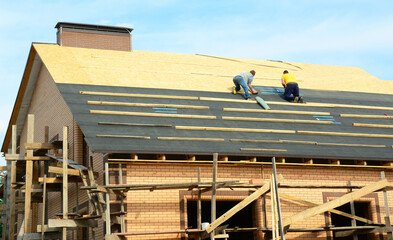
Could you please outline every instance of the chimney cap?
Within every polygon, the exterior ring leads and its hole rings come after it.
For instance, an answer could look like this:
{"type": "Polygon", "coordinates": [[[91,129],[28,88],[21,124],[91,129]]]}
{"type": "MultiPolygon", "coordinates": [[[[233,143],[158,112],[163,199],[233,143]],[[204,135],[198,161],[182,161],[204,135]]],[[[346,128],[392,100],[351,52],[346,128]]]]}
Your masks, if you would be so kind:
{"type": "Polygon", "coordinates": [[[61,27],[71,29],[90,30],[97,31],[112,32],[129,33],[134,30],[133,29],[133,28],[122,27],[112,26],[97,25],[91,24],[73,23],[69,22],[58,22],[55,27],[55,28],[59,29],[61,27]]]}

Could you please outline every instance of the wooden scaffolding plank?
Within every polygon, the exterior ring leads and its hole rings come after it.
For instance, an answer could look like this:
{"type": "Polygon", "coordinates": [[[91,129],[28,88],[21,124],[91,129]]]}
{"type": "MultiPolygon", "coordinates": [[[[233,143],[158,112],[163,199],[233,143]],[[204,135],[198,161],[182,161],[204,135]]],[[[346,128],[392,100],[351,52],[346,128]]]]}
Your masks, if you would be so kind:
{"type": "Polygon", "coordinates": [[[68,162],[63,164],[63,168],[58,167],[50,166],[48,168],[49,173],[62,174],[62,175],[66,173],[66,175],[79,176],[80,176],[80,174],[79,170],[73,169],[68,169],[68,162]],[[64,170],[64,165],[67,165],[67,170],[65,173],[64,170]]]}
{"type": "MultiPolygon", "coordinates": [[[[68,218],[68,167],[68,127],[64,125],[63,130],[63,180],[63,220],[67,220],[68,218]]],[[[62,233],[63,237],[62,240],[66,240],[67,238],[67,228],[63,227],[62,233]]]]}
{"type": "MultiPolygon", "coordinates": [[[[353,219],[369,224],[377,224],[372,221],[365,218],[360,217],[344,212],[335,209],[331,209],[327,211],[343,216],[353,219]]],[[[303,204],[307,206],[314,207],[318,206],[319,205],[296,197],[291,196],[286,194],[280,193],[280,197],[293,201],[298,203],[303,204]]]]}
{"type": "MultiPolygon", "coordinates": [[[[268,182],[252,194],[250,195],[239,203],[222,215],[208,226],[207,228],[206,226],[206,233],[210,233],[216,228],[227,220],[239,211],[248,205],[262,195],[270,190],[270,182],[268,182]]],[[[278,183],[282,180],[282,176],[280,175],[277,180],[278,183]]]]}
{"type": "Polygon", "coordinates": [[[363,196],[388,186],[387,180],[385,179],[369,185],[358,190],[352,192],[328,202],[323,204],[306,210],[289,217],[286,217],[283,221],[285,227],[286,227],[294,223],[327,211],[345,204],[349,202],[357,199],[363,196]]]}

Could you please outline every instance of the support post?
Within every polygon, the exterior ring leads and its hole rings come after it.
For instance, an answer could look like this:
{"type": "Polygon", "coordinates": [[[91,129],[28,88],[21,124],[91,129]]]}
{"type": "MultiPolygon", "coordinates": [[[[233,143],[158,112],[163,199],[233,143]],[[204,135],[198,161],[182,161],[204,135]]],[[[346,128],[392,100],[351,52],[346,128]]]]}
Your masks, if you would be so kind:
{"type": "MultiPolygon", "coordinates": [[[[123,183],[123,176],[122,165],[120,162],[119,167],[119,183],[122,187],[123,183]]],[[[120,217],[121,221],[121,232],[124,233],[125,231],[125,222],[124,215],[122,214],[120,217]]],[[[124,198],[125,197],[121,196],[121,201],[120,205],[121,209],[120,210],[122,213],[125,211],[124,208],[124,198]]]]}
{"type": "MultiPolygon", "coordinates": [[[[388,200],[387,193],[385,190],[383,191],[385,206],[385,213],[386,211],[385,221],[386,227],[390,227],[391,226],[390,219],[390,214],[388,200]]],[[[387,239],[389,240],[393,240],[393,236],[392,232],[387,232],[387,239]]],[[[381,178],[382,180],[385,179],[385,174],[383,170],[381,173],[381,178]]]]}
{"type": "MultiPolygon", "coordinates": [[[[351,201],[350,204],[350,210],[352,215],[356,215],[355,212],[355,205],[354,201],[351,201]]],[[[351,225],[354,227],[356,227],[356,221],[355,219],[351,219],[351,225]]],[[[357,234],[353,234],[353,240],[358,240],[358,238],[357,234]]],[[[348,181],[348,186],[351,186],[351,180],[348,181]]],[[[349,192],[352,192],[352,190],[353,189],[349,188],[349,192]]]]}
{"type": "MultiPolygon", "coordinates": [[[[198,230],[201,230],[202,228],[201,211],[202,211],[201,202],[201,191],[202,190],[198,189],[197,210],[197,226],[198,230]]],[[[200,166],[199,168],[198,166],[198,185],[201,181],[200,166]]],[[[197,240],[201,240],[201,235],[199,234],[198,233],[197,240]]]]}
{"type": "MultiPolygon", "coordinates": [[[[33,169],[33,161],[31,160],[27,160],[26,163],[26,170],[25,187],[26,185],[25,192],[25,223],[24,227],[25,227],[24,233],[31,233],[31,211],[31,199],[32,191],[33,169]]],[[[34,141],[34,117],[33,113],[28,115],[27,138],[27,143],[33,143],[34,141]]],[[[26,157],[30,158],[33,157],[33,150],[27,150],[26,153],[26,157]]]]}
{"type": "MultiPolygon", "coordinates": [[[[217,169],[218,153],[214,153],[213,156],[213,178],[211,203],[211,223],[215,221],[216,219],[216,189],[217,173],[217,169]]],[[[213,230],[210,234],[210,239],[213,240],[214,240],[215,230],[213,230]]]]}
{"type": "MultiPolygon", "coordinates": [[[[106,195],[106,206],[105,215],[106,231],[106,235],[110,235],[111,233],[111,227],[110,210],[110,199],[109,192],[107,192],[106,195]]],[[[108,162],[105,162],[105,185],[109,185],[109,166],[108,162]]]]}
{"type": "Polygon", "coordinates": [[[280,199],[279,195],[277,179],[277,175],[275,158],[274,156],[272,159],[273,170],[274,178],[274,186],[276,195],[277,209],[278,213],[279,227],[281,238],[281,240],[285,240],[284,226],[283,225],[281,213],[280,199]]]}
{"type": "MultiPolygon", "coordinates": [[[[64,125],[63,130],[63,219],[68,219],[68,127],[64,125]]],[[[63,228],[63,236],[62,240],[66,240],[67,236],[67,228],[63,228]]]]}
{"type": "MultiPolygon", "coordinates": [[[[12,159],[11,164],[11,176],[9,186],[11,186],[10,189],[11,194],[10,197],[10,213],[9,228],[8,226],[9,232],[9,239],[14,239],[15,227],[16,222],[15,213],[15,195],[16,191],[15,190],[14,185],[16,182],[16,161],[12,159]]],[[[16,154],[17,142],[17,127],[16,125],[12,125],[12,143],[11,154],[16,154]]]]}
{"type": "Polygon", "coordinates": [[[42,213],[41,230],[41,239],[43,240],[45,239],[46,223],[46,217],[45,219],[46,213],[46,197],[47,193],[46,188],[46,179],[47,175],[45,174],[44,173],[43,182],[43,196],[42,213]]]}

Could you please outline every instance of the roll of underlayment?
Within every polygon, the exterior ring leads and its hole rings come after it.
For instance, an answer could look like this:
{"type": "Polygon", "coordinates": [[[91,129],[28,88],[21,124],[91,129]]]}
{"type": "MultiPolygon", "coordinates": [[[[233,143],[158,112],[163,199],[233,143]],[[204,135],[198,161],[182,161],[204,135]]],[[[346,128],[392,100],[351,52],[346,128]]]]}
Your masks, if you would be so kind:
{"type": "Polygon", "coordinates": [[[254,98],[256,99],[256,100],[264,109],[269,110],[270,108],[266,103],[261,97],[258,96],[254,98]]]}

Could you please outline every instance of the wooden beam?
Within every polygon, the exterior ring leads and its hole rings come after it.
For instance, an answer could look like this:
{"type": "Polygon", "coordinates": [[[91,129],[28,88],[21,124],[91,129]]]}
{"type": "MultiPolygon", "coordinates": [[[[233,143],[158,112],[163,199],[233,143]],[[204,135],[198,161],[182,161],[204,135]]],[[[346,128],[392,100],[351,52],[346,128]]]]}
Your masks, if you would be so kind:
{"type": "Polygon", "coordinates": [[[223,138],[196,138],[180,137],[157,137],[158,140],[166,140],[183,141],[225,141],[225,139],[223,138]]]}
{"type": "Polygon", "coordinates": [[[298,123],[317,124],[331,124],[334,122],[332,121],[328,121],[308,120],[291,119],[287,119],[267,118],[261,118],[241,117],[236,117],[226,116],[222,116],[223,121],[224,120],[243,121],[251,121],[270,122],[279,122],[294,123],[298,123]]]}
{"type": "Polygon", "coordinates": [[[343,196],[323,204],[306,210],[289,217],[286,217],[283,221],[283,226],[287,227],[288,226],[294,223],[316,215],[330,210],[337,207],[341,206],[351,201],[353,201],[363,196],[378,190],[382,189],[389,185],[386,179],[369,185],[358,190],[356,190],[343,196]]]}
{"type": "MultiPolygon", "coordinates": [[[[119,164],[119,184],[122,185],[123,185],[123,175],[122,164],[119,164]]],[[[121,228],[121,232],[125,232],[126,231],[125,227],[125,217],[126,216],[122,215],[120,217],[121,228]]],[[[120,205],[120,210],[121,212],[125,212],[124,205],[124,198],[126,197],[120,196],[121,200],[120,205]]],[[[127,180],[127,175],[126,178],[127,180]]]]}
{"type": "Polygon", "coordinates": [[[164,154],[157,154],[156,156],[157,160],[161,160],[165,161],[166,159],[166,155],[164,154]]]}
{"type": "MultiPolygon", "coordinates": [[[[6,235],[6,238],[9,237],[9,239],[14,239],[15,226],[16,222],[16,218],[15,214],[16,208],[15,204],[16,192],[15,188],[12,187],[8,189],[11,193],[10,198],[10,211],[9,228],[9,235],[6,235]]],[[[11,148],[11,153],[12,155],[16,155],[17,145],[17,127],[16,125],[12,125],[12,129],[11,148]]],[[[16,169],[17,171],[16,165],[16,161],[12,161],[11,164],[11,175],[10,179],[11,181],[10,185],[6,186],[12,186],[12,184],[16,182],[16,173],[17,175],[16,169]]],[[[4,228],[3,231],[5,231],[4,228]]]]}
{"type": "MultiPolygon", "coordinates": [[[[202,205],[201,198],[202,192],[199,188],[198,191],[197,208],[197,228],[198,230],[202,230],[202,205]]],[[[201,180],[201,176],[200,167],[198,167],[198,184],[200,184],[201,180]]],[[[201,236],[199,234],[196,236],[196,240],[201,240],[201,236]]]]}
{"type": "MultiPolygon", "coordinates": [[[[217,173],[217,169],[218,153],[214,153],[213,156],[213,165],[212,182],[212,186],[211,209],[211,222],[214,222],[216,219],[216,191],[217,173]]],[[[214,240],[215,230],[214,232],[214,228],[210,233],[210,239],[213,240],[214,240]]]]}
{"type": "MultiPolygon", "coordinates": [[[[51,173],[60,174],[64,174],[63,170],[65,163],[63,163],[63,168],[51,166],[49,166],[48,171],[51,173]]],[[[68,167],[67,168],[67,175],[80,176],[80,174],[79,170],[73,169],[68,169],[68,167]]],[[[66,165],[68,166],[68,164],[66,165]]]]}
{"type": "Polygon", "coordinates": [[[237,128],[217,127],[212,127],[194,126],[175,126],[175,129],[184,130],[196,130],[215,131],[222,131],[241,132],[254,132],[273,133],[283,133],[294,134],[297,132],[294,130],[286,130],[266,129],[257,129],[241,128],[237,128]]]}
{"type": "Polygon", "coordinates": [[[387,134],[374,134],[360,133],[356,133],[338,132],[331,132],[313,131],[297,131],[298,134],[302,134],[319,135],[324,135],[337,136],[341,136],[360,137],[367,137],[384,138],[393,138],[393,135],[387,134]]]}
{"type": "MultiPolygon", "coordinates": [[[[63,167],[62,171],[63,177],[63,188],[62,186],[63,192],[63,219],[66,220],[68,219],[68,168],[68,127],[64,125],[63,130],[63,167]]],[[[66,240],[67,238],[67,228],[63,226],[62,233],[63,237],[62,240],[66,240]]],[[[80,174],[79,172],[78,170],[78,174],[80,174]]]]}
{"type": "Polygon", "coordinates": [[[308,164],[313,164],[313,159],[311,158],[303,158],[302,161],[303,163],[308,164]]]}
{"type": "Polygon", "coordinates": [[[183,96],[165,95],[161,95],[143,94],[123,93],[102,92],[86,91],[80,91],[80,94],[89,95],[94,95],[113,96],[133,97],[152,98],[160,98],[177,99],[194,100],[198,100],[198,97],[188,96],[183,96]]]}
{"type": "Polygon", "coordinates": [[[386,145],[377,145],[361,144],[352,144],[336,143],[323,143],[317,142],[316,145],[321,146],[334,146],[351,147],[362,147],[379,148],[386,148],[386,145]]]}
{"type": "Polygon", "coordinates": [[[186,158],[187,161],[195,161],[196,160],[196,156],[194,155],[187,155],[186,158]]]}
{"type": "Polygon", "coordinates": [[[340,165],[340,160],[338,159],[329,159],[329,164],[336,165],[340,165]]]}
{"type": "Polygon", "coordinates": [[[81,220],[71,219],[48,219],[48,227],[51,228],[68,228],[87,227],[97,227],[98,225],[96,220],[92,219],[81,220]]]}
{"type": "Polygon", "coordinates": [[[218,162],[219,161],[228,161],[228,156],[219,156],[218,162]]]}
{"type": "Polygon", "coordinates": [[[245,112],[249,112],[266,113],[274,113],[291,114],[310,115],[330,115],[330,113],[328,112],[319,112],[301,111],[297,111],[279,110],[273,110],[255,109],[237,108],[223,108],[223,111],[245,112]]]}
{"type": "Polygon", "coordinates": [[[128,123],[110,122],[98,122],[99,125],[106,125],[121,126],[125,126],[142,127],[166,127],[170,128],[173,126],[169,124],[152,124],[134,123],[128,123]]]}
{"type": "Polygon", "coordinates": [[[204,119],[216,119],[216,116],[200,115],[196,115],[176,114],[166,114],[156,113],[138,112],[134,112],[116,111],[96,110],[90,110],[90,113],[95,114],[105,114],[116,115],[135,116],[139,116],[158,117],[179,118],[185,118],[204,119]]]}
{"type": "Polygon", "coordinates": [[[25,160],[38,161],[47,161],[51,160],[51,158],[46,156],[27,156],[23,159],[25,160]]]}
{"type": "Polygon", "coordinates": [[[141,103],[121,102],[117,102],[97,101],[87,101],[87,104],[102,105],[124,106],[146,107],[151,107],[170,108],[175,108],[194,109],[210,109],[210,107],[208,106],[203,106],[187,105],[167,104],[161,104],[141,103]]]}
{"type": "Polygon", "coordinates": [[[384,119],[392,119],[393,117],[393,116],[379,115],[370,115],[354,114],[340,114],[340,117],[355,118],[367,118],[384,119]]]}
{"type": "Polygon", "coordinates": [[[287,150],[285,149],[270,149],[254,148],[240,148],[240,151],[245,151],[260,152],[287,152],[287,150]]]}
{"type": "Polygon", "coordinates": [[[57,148],[56,146],[50,143],[36,143],[32,142],[34,143],[25,143],[24,146],[25,144],[25,149],[28,150],[36,150],[40,149],[47,150],[57,148]]]}
{"type": "Polygon", "coordinates": [[[18,154],[14,153],[16,154],[5,154],[5,159],[8,160],[25,160],[25,156],[22,154],[18,154]]]}
{"type": "MultiPolygon", "coordinates": [[[[32,194],[33,174],[33,163],[31,160],[27,160],[29,161],[26,161],[26,170],[25,183],[26,187],[25,192],[25,215],[24,213],[25,226],[24,233],[31,233],[32,231],[31,217],[32,209],[31,205],[32,199],[31,194],[32,194]]],[[[28,115],[27,128],[27,142],[30,143],[34,142],[34,115],[30,114],[28,115]]],[[[26,156],[31,157],[33,156],[33,150],[27,150],[26,155],[26,156]]]]}
{"type": "MultiPolygon", "coordinates": [[[[110,199],[109,192],[108,192],[104,195],[106,195],[106,202],[105,217],[106,235],[110,235],[111,233],[111,224],[110,207],[110,199]]],[[[110,184],[109,179],[109,166],[108,162],[105,162],[105,184],[108,185],[110,184]]]]}
{"type": "MultiPolygon", "coordinates": [[[[328,210],[328,211],[339,215],[353,219],[369,224],[376,224],[376,223],[372,221],[365,218],[360,217],[344,212],[334,209],[333,209],[328,210]]],[[[314,207],[318,206],[318,204],[304,200],[301,199],[296,197],[291,196],[286,194],[280,193],[280,197],[296,202],[307,206],[314,207]]]]}
{"type": "Polygon", "coordinates": [[[99,134],[97,135],[96,136],[96,137],[101,138],[120,138],[137,139],[145,139],[147,140],[152,138],[148,136],[140,136],[124,135],[105,135],[99,134]]]}
{"type": "Polygon", "coordinates": [[[43,178],[43,196],[42,211],[41,224],[42,228],[41,230],[42,236],[42,240],[45,238],[45,230],[46,232],[45,223],[45,216],[46,204],[46,193],[47,195],[46,188],[46,173],[43,178]]]}
{"type": "Polygon", "coordinates": [[[377,124],[371,124],[357,123],[353,123],[353,126],[360,127],[367,127],[382,128],[393,128],[393,125],[389,125],[377,124]]]}
{"type": "MultiPolygon", "coordinates": [[[[266,182],[263,186],[236,205],[218,218],[207,227],[206,228],[207,233],[211,233],[213,230],[226,221],[231,217],[238,212],[265,193],[269,191],[270,189],[270,182],[266,182]]],[[[282,176],[279,176],[277,180],[278,184],[282,180],[282,176]]]]}

